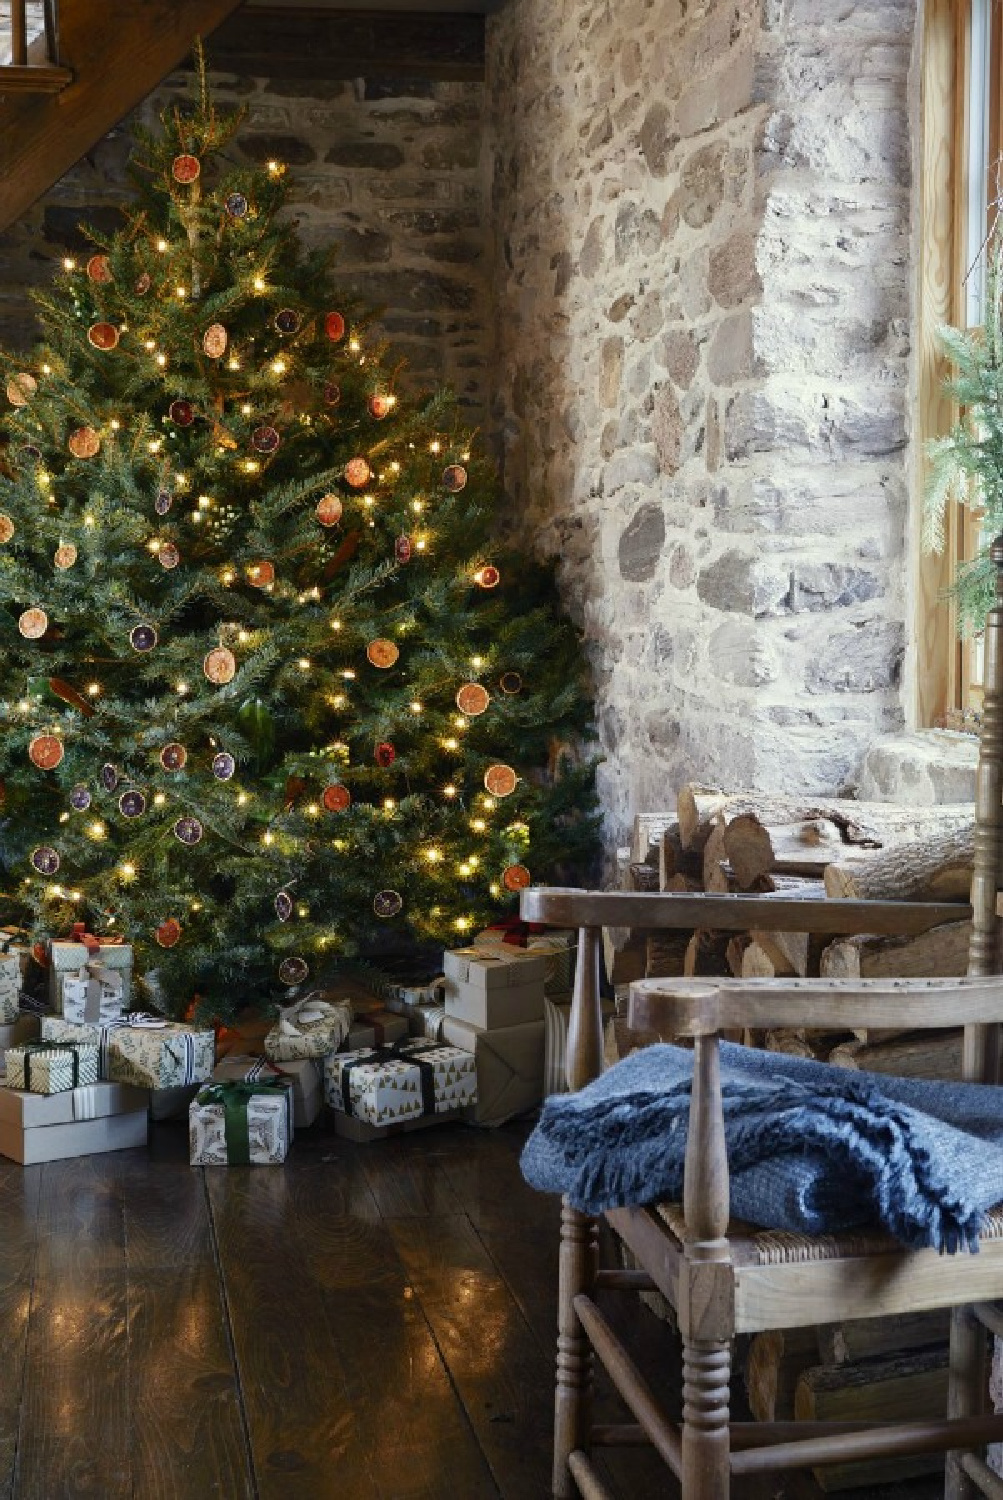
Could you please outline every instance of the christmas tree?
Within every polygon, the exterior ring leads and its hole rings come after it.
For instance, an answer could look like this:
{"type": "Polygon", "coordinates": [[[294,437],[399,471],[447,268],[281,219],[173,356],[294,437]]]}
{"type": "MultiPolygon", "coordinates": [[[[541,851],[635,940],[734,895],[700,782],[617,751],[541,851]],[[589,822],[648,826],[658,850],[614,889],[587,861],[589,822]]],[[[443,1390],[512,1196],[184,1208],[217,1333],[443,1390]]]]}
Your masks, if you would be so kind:
{"type": "Polygon", "coordinates": [[[241,117],[216,112],[201,68],[195,102],[163,112],[158,132],[140,131],[132,166],[138,195],[120,233],[94,239],[93,255],[63,262],[51,291],[36,297],[44,340],[33,359],[3,358],[7,400],[0,484],[0,617],[6,666],[0,747],[3,889],[36,937],[66,935],[75,921],[132,942],[149,1001],[179,1013],[198,995],[202,1012],[225,1016],[403,941],[455,945],[514,906],[524,883],[561,878],[589,857],[596,837],[591,764],[567,753],[590,729],[578,636],[558,611],[551,573],[492,540],[494,481],[447,392],[409,403],[389,353],[371,334],[371,318],[332,291],[327,255],[302,253],[284,206],[289,189],[282,163],[236,167],[225,155],[241,117]]]}

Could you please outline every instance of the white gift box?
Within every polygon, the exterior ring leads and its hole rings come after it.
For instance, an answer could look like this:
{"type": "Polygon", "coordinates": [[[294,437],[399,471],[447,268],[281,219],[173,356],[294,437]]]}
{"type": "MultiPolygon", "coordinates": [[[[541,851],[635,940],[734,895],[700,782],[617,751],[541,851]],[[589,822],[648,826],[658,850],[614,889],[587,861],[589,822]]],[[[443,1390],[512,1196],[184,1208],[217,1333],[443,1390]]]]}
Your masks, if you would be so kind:
{"type": "Polygon", "coordinates": [[[43,1042],[18,1045],[9,1049],[6,1055],[6,1072],[7,1088],[14,1090],[49,1095],[97,1083],[99,1066],[99,1050],[96,1045],[85,1043],[65,1044],[61,1045],[43,1042]]]}
{"type": "Polygon", "coordinates": [[[82,1023],[104,1023],[121,1018],[124,1008],[124,980],[121,972],[107,969],[98,962],[93,962],[75,974],[68,973],[63,976],[61,988],[62,1016],[68,1021],[82,1023]]]}
{"type": "Polygon", "coordinates": [[[275,1024],[266,1036],[264,1044],[266,1054],[272,1061],[281,1062],[311,1058],[321,1058],[342,1044],[352,1024],[352,1008],[349,1000],[329,1001],[319,994],[308,994],[304,999],[281,1011],[275,1024]]]}
{"type": "Polygon", "coordinates": [[[92,961],[108,971],[113,971],[121,975],[123,987],[122,998],[123,1008],[128,1008],[132,998],[133,964],[133,950],[130,944],[103,944],[97,952],[93,952],[83,943],[65,940],[53,940],[49,946],[49,1002],[56,1014],[63,1014],[63,981],[67,974],[78,976],[92,961]]]}
{"type": "Polygon", "coordinates": [[[476,1068],[473,1056],[459,1049],[415,1041],[389,1049],[364,1049],[356,1052],[330,1055],[325,1061],[325,1097],[330,1107],[376,1126],[459,1109],[476,1102],[476,1068]]]}
{"type": "Polygon", "coordinates": [[[22,981],[22,969],[19,954],[11,952],[2,952],[0,956],[0,1022],[11,1024],[18,1019],[22,981]]]}

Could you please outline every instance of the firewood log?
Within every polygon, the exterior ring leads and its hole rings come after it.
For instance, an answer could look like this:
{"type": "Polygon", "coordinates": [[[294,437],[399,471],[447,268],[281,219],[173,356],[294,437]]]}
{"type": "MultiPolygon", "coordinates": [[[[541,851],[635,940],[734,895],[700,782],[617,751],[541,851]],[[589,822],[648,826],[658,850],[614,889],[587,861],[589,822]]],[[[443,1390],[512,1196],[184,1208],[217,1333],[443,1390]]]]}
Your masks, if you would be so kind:
{"type": "Polygon", "coordinates": [[[827,895],[836,899],[968,900],[974,857],[974,827],[970,825],[954,828],[931,837],[909,843],[899,843],[864,861],[846,855],[826,868],[824,879],[827,895]]]}
{"type": "Polygon", "coordinates": [[[725,825],[722,837],[725,853],[739,886],[746,890],[761,876],[770,872],[774,866],[774,849],[770,833],[755,813],[749,812],[738,815],[725,825]]]}
{"type": "MultiPolygon", "coordinates": [[[[940,1420],[947,1406],[947,1350],[926,1350],[888,1359],[836,1366],[817,1366],[804,1371],[797,1381],[794,1404],[796,1420],[854,1422],[940,1420]]],[[[933,1472],[944,1462],[938,1455],[923,1454],[891,1459],[873,1459],[846,1464],[836,1464],[813,1470],[818,1483],[826,1493],[865,1485],[880,1484],[933,1472]]]]}
{"type": "Polygon", "coordinates": [[[750,1342],[745,1378],[750,1411],[755,1419],[762,1422],[792,1420],[794,1415],[794,1398],[797,1381],[803,1372],[817,1363],[818,1357],[816,1329],[769,1330],[755,1335],[750,1342]]]}
{"type": "Polygon", "coordinates": [[[961,977],[967,973],[971,925],[968,920],[944,924],[922,933],[908,936],[890,936],[856,935],[831,941],[823,950],[820,961],[820,975],[829,978],[908,978],[961,977]]]}
{"type": "Polygon", "coordinates": [[[899,1034],[876,1041],[851,1040],[840,1043],[829,1053],[828,1060],[831,1065],[851,1069],[911,1078],[930,1079],[961,1079],[963,1034],[961,1029],[944,1031],[925,1031],[899,1034]]]}
{"type": "Polygon", "coordinates": [[[730,934],[696,929],[688,940],[683,972],[686,977],[703,976],[726,976],[730,973],[727,958],[727,948],[730,934]]]}
{"type": "Polygon", "coordinates": [[[645,977],[678,977],[684,975],[686,955],[689,941],[688,935],[683,932],[664,932],[650,931],[647,935],[645,977]]]}
{"type": "Polygon", "coordinates": [[[633,863],[648,861],[657,863],[658,848],[665,833],[671,829],[678,829],[678,821],[675,814],[659,813],[636,814],[634,818],[630,851],[630,858],[633,863]]]}
{"type": "Polygon", "coordinates": [[[680,837],[684,848],[703,848],[714,823],[723,819],[727,823],[741,814],[753,812],[767,828],[823,820],[837,826],[843,843],[880,848],[887,844],[929,835],[937,831],[974,824],[974,805],[965,802],[934,807],[914,807],[840,799],[774,795],[743,791],[730,793],[695,785],[684,785],[676,797],[680,837]]]}
{"type": "Polygon", "coordinates": [[[751,941],[745,948],[742,955],[742,967],[741,978],[746,979],[771,979],[775,977],[776,971],[771,957],[759,944],[751,941]]]}
{"type": "Polygon", "coordinates": [[[747,933],[739,933],[730,937],[726,950],[726,956],[730,972],[736,978],[743,977],[742,963],[744,952],[752,940],[747,933]]]}
{"type": "Polygon", "coordinates": [[[702,864],[703,886],[706,891],[722,893],[727,893],[732,887],[724,867],[727,857],[725,845],[725,834],[723,825],[717,825],[712,830],[703,849],[703,860],[702,864]]]}
{"type": "Polygon", "coordinates": [[[694,850],[685,850],[682,845],[678,830],[678,823],[674,821],[672,825],[665,830],[660,844],[659,857],[660,890],[670,889],[667,883],[673,876],[680,874],[697,879],[698,883],[697,888],[703,888],[699,883],[702,878],[702,855],[694,850]]]}
{"type": "Polygon", "coordinates": [[[824,1364],[840,1365],[925,1347],[946,1344],[949,1335],[950,1313],[947,1308],[885,1316],[881,1318],[853,1320],[822,1326],[817,1330],[819,1361],[824,1364]]]}

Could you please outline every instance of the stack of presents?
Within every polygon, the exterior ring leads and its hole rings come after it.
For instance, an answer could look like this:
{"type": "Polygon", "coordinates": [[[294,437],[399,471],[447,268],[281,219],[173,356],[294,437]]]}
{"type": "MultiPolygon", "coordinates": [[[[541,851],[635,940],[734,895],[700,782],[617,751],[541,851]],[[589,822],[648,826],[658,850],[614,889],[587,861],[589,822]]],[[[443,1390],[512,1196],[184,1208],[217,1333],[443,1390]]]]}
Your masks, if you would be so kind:
{"type": "Polygon", "coordinates": [[[25,976],[35,958],[22,933],[0,930],[0,1069],[0,1154],[26,1164],[143,1145],[150,1120],[188,1113],[192,1165],[278,1164],[286,1158],[296,1128],[314,1124],[326,1103],[336,1133],[363,1142],[454,1118],[492,1126],[537,1107],[546,1093],[562,1090],[576,936],[509,924],[482,932],[472,946],[444,954],[444,975],[427,985],[393,987],[382,1004],[352,984],[311,992],[270,1019],[218,1031],[132,1010],[132,949],[125,943],[100,945],[83,931],[49,945],[47,994],[25,997],[25,976]]]}

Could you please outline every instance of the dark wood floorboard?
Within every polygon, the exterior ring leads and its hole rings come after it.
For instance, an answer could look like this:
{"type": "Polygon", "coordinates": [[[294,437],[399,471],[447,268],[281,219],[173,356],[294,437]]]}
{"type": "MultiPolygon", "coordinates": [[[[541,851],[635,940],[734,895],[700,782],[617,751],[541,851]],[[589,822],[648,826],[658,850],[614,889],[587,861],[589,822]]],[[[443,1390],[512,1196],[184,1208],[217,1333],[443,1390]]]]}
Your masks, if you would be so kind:
{"type": "MultiPolygon", "coordinates": [[[[518,1169],[525,1124],[489,1132],[451,1125],[360,1147],[319,1128],[300,1133],[284,1167],[271,1169],[192,1169],[183,1124],[156,1126],[150,1148],[24,1169],[0,1160],[0,1500],[548,1500],[559,1204],[527,1188],[518,1169]]],[[[672,1332],[633,1298],[611,1297],[607,1306],[652,1385],[671,1408],[678,1408],[672,1332]]],[[[678,1488],[650,1453],[626,1449],[602,1460],[616,1500],[677,1500],[678,1488]]],[[[734,1500],[815,1500],[820,1493],[809,1477],[785,1476],[734,1490],[734,1500]]],[[[922,1481],[850,1494],[847,1500],[931,1500],[937,1489],[922,1481]]],[[[595,1404],[604,1420],[623,1417],[615,1394],[600,1373],[595,1404]]]]}
{"type": "Polygon", "coordinates": [[[8,1500],[13,1491],[25,1373],[28,1329],[37,1242],[39,1174],[26,1172],[15,1164],[0,1161],[0,1349],[3,1353],[3,1372],[0,1381],[0,1496],[8,1500]]]}

